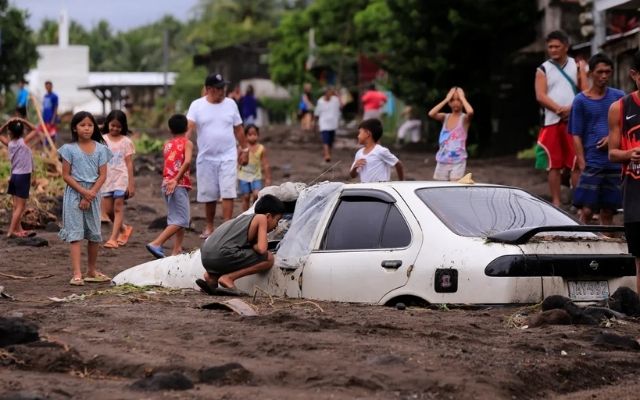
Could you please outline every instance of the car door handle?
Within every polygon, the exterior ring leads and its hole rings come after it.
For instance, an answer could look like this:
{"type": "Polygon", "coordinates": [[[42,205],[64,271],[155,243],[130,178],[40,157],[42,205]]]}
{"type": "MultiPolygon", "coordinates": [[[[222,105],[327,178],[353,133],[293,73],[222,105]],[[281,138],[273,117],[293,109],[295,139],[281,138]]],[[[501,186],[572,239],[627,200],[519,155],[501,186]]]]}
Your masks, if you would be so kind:
{"type": "Polygon", "coordinates": [[[381,266],[386,269],[398,269],[402,264],[402,260],[384,260],[383,262],[382,260],[381,266]]]}

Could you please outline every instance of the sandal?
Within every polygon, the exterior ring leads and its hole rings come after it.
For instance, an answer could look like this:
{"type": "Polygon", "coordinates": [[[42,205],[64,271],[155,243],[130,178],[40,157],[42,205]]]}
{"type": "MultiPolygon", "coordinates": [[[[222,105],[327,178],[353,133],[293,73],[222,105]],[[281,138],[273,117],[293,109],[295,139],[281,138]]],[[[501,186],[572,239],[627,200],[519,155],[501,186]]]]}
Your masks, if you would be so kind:
{"type": "Polygon", "coordinates": [[[118,245],[122,246],[126,245],[132,233],[133,229],[134,228],[130,225],[124,225],[124,232],[123,232],[118,235],[117,242],[118,245]]]}
{"type": "Polygon", "coordinates": [[[82,278],[78,278],[74,277],[69,282],[70,285],[77,286],[82,286],[86,284],[82,278]]]}
{"type": "Polygon", "coordinates": [[[214,285],[210,285],[203,279],[197,279],[195,282],[197,286],[201,289],[202,292],[208,295],[215,295],[215,292],[218,287],[218,285],[212,286],[214,285]]]}
{"type": "Polygon", "coordinates": [[[111,278],[101,272],[96,272],[96,275],[92,277],[87,275],[84,279],[85,282],[99,283],[112,281],[111,280],[111,278]]]}
{"type": "Polygon", "coordinates": [[[162,247],[157,247],[150,244],[146,244],[145,246],[148,251],[155,257],[158,259],[166,257],[165,256],[162,247]]]}
{"type": "Polygon", "coordinates": [[[108,241],[104,243],[103,247],[109,249],[116,249],[119,247],[117,242],[113,240],[108,240],[108,241]]]}

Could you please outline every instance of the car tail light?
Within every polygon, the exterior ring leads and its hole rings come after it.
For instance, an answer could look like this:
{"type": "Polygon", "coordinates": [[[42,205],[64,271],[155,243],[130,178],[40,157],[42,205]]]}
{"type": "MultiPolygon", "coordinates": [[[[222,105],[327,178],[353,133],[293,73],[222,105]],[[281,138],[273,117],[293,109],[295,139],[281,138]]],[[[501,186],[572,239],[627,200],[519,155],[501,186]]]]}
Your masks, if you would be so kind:
{"type": "Polygon", "coordinates": [[[435,274],[435,291],[439,293],[453,293],[457,291],[458,285],[458,271],[455,269],[436,269],[435,274]]]}

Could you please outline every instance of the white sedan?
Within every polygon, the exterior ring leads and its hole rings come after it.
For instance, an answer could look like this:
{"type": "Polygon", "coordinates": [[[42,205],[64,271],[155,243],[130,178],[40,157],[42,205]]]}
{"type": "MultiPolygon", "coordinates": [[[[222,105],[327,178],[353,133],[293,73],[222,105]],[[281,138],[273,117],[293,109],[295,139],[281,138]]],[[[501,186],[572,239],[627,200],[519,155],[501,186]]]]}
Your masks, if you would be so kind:
{"type": "MultiPolygon", "coordinates": [[[[634,287],[635,281],[634,258],[628,255],[625,240],[606,237],[599,231],[616,232],[623,228],[579,225],[572,217],[548,203],[518,188],[492,185],[413,181],[357,184],[323,183],[301,190],[290,227],[277,246],[275,266],[267,273],[245,277],[237,281],[238,288],[251,294],[258,288],[273,295],[335,301],[387,304],[401,302],[483,304],[535,303],[552,294],[567,296],[577,301],[592,301],[606,298],[620,286],[634,287]]],[[[199,251],[149,262],[125,271],[114,278],[114,284],[159,285],[171,287],[196,288],[194,281],[203,274],[199,251]]]]}

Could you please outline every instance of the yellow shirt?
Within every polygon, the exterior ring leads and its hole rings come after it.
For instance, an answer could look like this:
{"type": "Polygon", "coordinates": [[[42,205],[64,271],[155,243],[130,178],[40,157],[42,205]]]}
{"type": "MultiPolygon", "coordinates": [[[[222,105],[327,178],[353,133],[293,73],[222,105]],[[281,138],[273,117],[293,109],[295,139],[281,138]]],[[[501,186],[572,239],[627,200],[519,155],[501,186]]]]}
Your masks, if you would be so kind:
{"type": "Polygon", "coordinates": [[[248,164],[243,166],[239,166],[238,171],[238,179],[244,181],[251,182],[262,179],[261,160],[264,151],[264,147],[262,144],[258,144],[255,149],[255,151],[249,150],[249,157],[248,164]]]}

